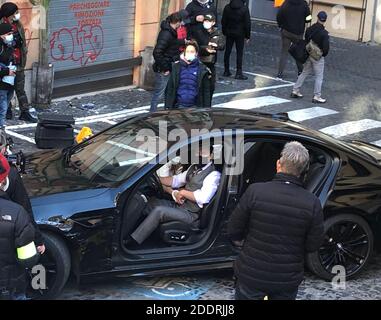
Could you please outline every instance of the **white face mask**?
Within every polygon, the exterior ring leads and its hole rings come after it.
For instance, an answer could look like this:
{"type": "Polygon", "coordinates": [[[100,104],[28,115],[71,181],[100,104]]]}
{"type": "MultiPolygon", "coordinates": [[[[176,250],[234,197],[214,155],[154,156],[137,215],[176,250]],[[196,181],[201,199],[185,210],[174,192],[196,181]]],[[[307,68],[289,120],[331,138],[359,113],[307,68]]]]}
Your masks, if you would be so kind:
{"type": "Polygon", "coordinates": [[[13,34],[9,34],[11,35],[7,35],[4,40],[5,43],[11,43],[14,39],[14,38],[13,34]]]}
{"type": "Polygon", "coordinates": [[[213,27],[213,23],[208,21],[204,21],[206,22],[203,22],[203,25],[206,30],[208,30],[212,28],[213,27]]]}
{"type": "Polygon", "coordinates": [[[19,21],[21,17],[21,15],[22,14],[19,13],[15,14],[15,15],[13,19],[13,21],[19,21]]]}
{"type": "Polygon", "coordinates": [[[194,61],[196,59],[197,55],[193,53],[187,53],[189,54],[185,54],[185,59],[190,62],[194,61]]]}

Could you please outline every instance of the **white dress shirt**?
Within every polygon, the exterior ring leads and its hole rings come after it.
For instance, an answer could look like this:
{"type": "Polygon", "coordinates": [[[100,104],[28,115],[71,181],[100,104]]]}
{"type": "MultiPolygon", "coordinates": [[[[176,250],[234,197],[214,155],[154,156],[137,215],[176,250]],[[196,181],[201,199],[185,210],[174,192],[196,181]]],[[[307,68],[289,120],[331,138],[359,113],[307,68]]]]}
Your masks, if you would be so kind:
{"type": "MultiPolygon", "coordinates": [[[[209,203],[215,194],[218,188],[220,181],[221,173],[217,171],[213,171],[204,179],[202,187],[194,192],[194,196],[196,200],[197,205],[201,208],[203,208],[203,205],[209,203]]],[[[189,168],[188,170],[180,174],[173,176],[172,187],[173,189],[177,189],[182,187],[186,185],[186,178],[189,168]]],[[[201,169],[204,170],[211,166],[213,162],[210,162],[201,169]]]]}

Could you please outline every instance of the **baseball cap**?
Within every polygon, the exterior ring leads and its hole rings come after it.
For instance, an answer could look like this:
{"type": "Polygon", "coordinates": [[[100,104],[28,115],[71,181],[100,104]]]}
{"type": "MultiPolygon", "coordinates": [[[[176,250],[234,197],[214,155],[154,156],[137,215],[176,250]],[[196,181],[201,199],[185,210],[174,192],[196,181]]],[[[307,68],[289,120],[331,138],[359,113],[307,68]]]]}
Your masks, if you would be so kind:
{"type": "Polygon", "coordinates": [[[327,13],[324,11],[320,11],[317,16],[320,21],[325,22],[327,19],[327,13]]]}
{"type": "Polygon", "coordinates": [[[10,169],[10,166],[7,159],[3,156],[5,155],[0,154],[0,183],[1,183],[8,177],[10,169]]]}
{"type": "Polygon", "coordinates": [[[189,24],[191,21],[189,17],[189,12],[187,10],[183,9],[178,12],[184,24],[189,24]]]}
{"type": "Polygon", "coordinates": [[[216,19],[215,15],[211,14],[208,14],[204,16],[204,20],[209,21],[216,21],[216,19]]]}

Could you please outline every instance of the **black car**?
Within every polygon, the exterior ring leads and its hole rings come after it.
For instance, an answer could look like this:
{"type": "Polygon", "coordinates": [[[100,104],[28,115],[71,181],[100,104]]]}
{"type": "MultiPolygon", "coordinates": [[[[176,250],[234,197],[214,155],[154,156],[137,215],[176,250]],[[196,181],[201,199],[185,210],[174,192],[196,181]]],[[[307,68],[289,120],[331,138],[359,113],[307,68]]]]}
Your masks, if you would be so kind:
{"type": "Polygon", "coordinates": [[[283,114],[270,115],[239,110],[216,109],[210,110],[195,109],[187,111],[163,111],[148,115],[140,115],[120,123],[69,149],[39,152],[28,157],[24,181],[31,196],[35,217],[46,238],[47,251],[40,262],[47,268],[47,289],[36,292],[44,298],[52,298],[59,294],[71,274],[79,280],[85,277],[121,273],[129,275],[153,275],[230,268],[240,249],[233,246],[226,233],[226,223],[242,194],[251,183],[271,180],[276,170],[275,164],[285,143],[298,140],[308,148],[311,158],[310,168],[305,177],[305,187],[318,196],[324,208],[326,233],[325,240],[319,251],[306,257],[308,268],[322,278],[331,279],[334,265],[345,265],[347,277],[357,276],[367,264],[378,242],[381,210],[381,148],[358,141],[340,141],[291,121],[283,114]],[[222,174],[219,188],[213,200],[201,210],[199,229],[177,222],[163,223],[154,234],[141,245],[126,245],[124,241],[136,226],[129,223],[130,214],[142,211],[151,196],[165,197],[157,172],[161,166],[200,139],[211,138],[226,145],[235,145],[236,151],[230,156],[223,152],[224,163],[218,167],[222,174]],[[242,171],[231,174],[239,154],[244,154],[242,171]],[[167,138],[169,133],[175,136],[167,138]]]}

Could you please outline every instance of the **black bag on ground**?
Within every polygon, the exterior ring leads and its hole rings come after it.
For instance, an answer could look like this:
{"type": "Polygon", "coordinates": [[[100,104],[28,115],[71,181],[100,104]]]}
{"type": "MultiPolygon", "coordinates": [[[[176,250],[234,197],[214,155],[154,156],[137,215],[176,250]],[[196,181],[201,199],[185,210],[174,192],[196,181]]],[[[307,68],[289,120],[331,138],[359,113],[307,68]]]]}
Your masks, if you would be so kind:
{"type": "Polygon", "coordinates": [[[43,149],[54,149],[65,148],[70,146],[74,144],[74,131],[73,126],[75,121],[72,115],[64,115],[48,113],[38,115],[38,122],[35,134],[35,141],[38,148],[43,149]]]}
{"type": "Polygon", "coordinates": [[[294,59],[299,62],[303,64],[306,62],[309,56],[309,55],[306,49],[307,42],[305,40],[301,40],[293,44],[292,42],[292,44],[289,49],[289,52],[294,59]]]}

